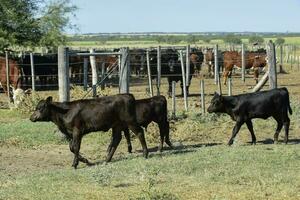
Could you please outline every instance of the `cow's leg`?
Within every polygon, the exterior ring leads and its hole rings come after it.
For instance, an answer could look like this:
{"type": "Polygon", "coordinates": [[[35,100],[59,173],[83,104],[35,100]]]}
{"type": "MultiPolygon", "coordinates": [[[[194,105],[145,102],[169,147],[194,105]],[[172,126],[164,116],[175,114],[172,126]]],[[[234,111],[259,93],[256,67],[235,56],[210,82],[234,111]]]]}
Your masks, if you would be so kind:
{"type": "Polygon", "coordinates": [[[252,144],[254,144],[255,146],[256,142],[256,138],[254,133],[252,121],[250,120],[249,120],[246,122],[247,126],[247,127],[251,134],[252,140],[252,144]]]}
{"type": "Polygon", "coordinates": [[[113,128],[112,131],[112,141],[111,145],[110,152],[109,151],[106,159],[106,162],[110,162],[120,142],[122,137],[121,132],[119,128],[113,128]]]}
{"type": "Polygon", "coordinates": [[[254,70],[254,78],[256,82],[257,85],[258,82],[259,72],[259,68],[257,67],[255,67],[254,70]]]}
{"type": "Polygon", "coordinates": [[[170,129],[169,126],[169,122],[167,121],[166,120],[165,129],[165,141],[169,147],[173,148],[173,146],[170,140],[169,134],[170,130],[169,132],[170,129]]]}
{"type": "Polygon", "coordinates": [[[143,129],[139,126],[135,124],[132,124],[128,126],[129,128],[139,139],[143,149],[143,154],[146,159],[148,156],[148,150],[144,135],[144,133],[143,129]]]}
{"type": "Polygon", "coordinates": [[[113,136],[111,136],[110,143],[108,146],[107,151],[108,154],[111,150],[113,141],[113,136]]]}
{"type": "Polygon", "coordinates": [[[283,122],[282,124],[281,120],[277,120],[276,118],[277,123],[277,127],[274,135],[274,143],[278,143],[278,137],[281,130],[283,126],[283,122]]]}
{"type": "Polygon", "coordinates": [[[80,131],[76,128],[74,128],[73,135],[73,137],[71,141],[70,142],[70,148],[71,152],[75,153],[74,154],[74,157],[72,166],[76,169],[79,163],[79,156],[80,156],[79,154],[81,142],[81,138],[82,139],[80,135],[80,131]]]}
{"type": "Polygon", "coordinates": [[[231,138],[230,139],[228,143],[229,146],[233,144],[234,139],[239,131],[241,127],[243,124],[243,122],[239,121],[237,121],[236,124],[233,129],[231,138]]]}
{"type": "Polygon", "coordinates": [[[226,70],[226,67],[223,73],[224,85],[228,84],[227,83],[228,75],[229,77],[230,72],[226,70]]]}
{"type": "Polygon", "coordinates": [[[170,77],[168,77],[168,97],[171,98],[172,94],[172,81],[170,77]]]}
{"type": "Polygon", "coordinates": [[[130,137],[130,133],[128,128],[127,127],[124,131],[124,135],[126,139],[128,150],[129,153],[132,153],[132,146],[130,137]]]}
{"type": "Polygon", "coordinates": [[[285,121],[283,123],[285,131],[284,143],[287,144],[288,142],[289,133],[290,119],[287,117],[289,116],[287,116],[285,121]]]}
{"type": "Polygon", "coordinates": [[[165,122],[157,124],[159,125],[160,135],[160,144],[158,148],[158,151],[162,152],[164,142],[166,142],[172,149],[172,143],[170,142],[169,135],[169,122],[165,122]]]}

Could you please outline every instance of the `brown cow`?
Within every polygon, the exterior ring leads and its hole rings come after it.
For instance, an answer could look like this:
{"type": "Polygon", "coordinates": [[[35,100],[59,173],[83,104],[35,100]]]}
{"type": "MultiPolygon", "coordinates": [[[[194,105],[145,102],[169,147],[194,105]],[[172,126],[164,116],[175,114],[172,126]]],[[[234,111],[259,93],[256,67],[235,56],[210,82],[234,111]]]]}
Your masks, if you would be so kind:
{"type": "MultiPolygon", "coordinates": [[[[13,60],[14,59],[9,59],[9,82],[10,86],[16,89],[21,87],[21,71],[17,61],[13,60]]],[[[0,57],[0,82],[5,93],[8,94],[7,87],[6,88],[7,83],[6,72],[6,61],[5,57],[0,57]]],[[[10,93],[10,99],[12,102],[12,96],[10,93]]]]}
{"type": "MultiPolygon", "coordinates": [[[[259,67],[265,67],[267,62],[266,61],[266,51],[264,50],[257,50],[259,51],[254,51],[246,52],[245,57],[245,64],[246,62],[245,68],[248,69],[254,68],[254,78],[257,84],[258,80],[259,72],[259,67]]],[[[223,54],[223,64],[224,70],[223,74],[224,80],[224,85],[226,85],[227,79],[227,78],[231,76],[232,70],[234,66],[241,68],[242,64],[242,58],[241,53],[240,53],[236,51],[225,51],[223,54]]]]}

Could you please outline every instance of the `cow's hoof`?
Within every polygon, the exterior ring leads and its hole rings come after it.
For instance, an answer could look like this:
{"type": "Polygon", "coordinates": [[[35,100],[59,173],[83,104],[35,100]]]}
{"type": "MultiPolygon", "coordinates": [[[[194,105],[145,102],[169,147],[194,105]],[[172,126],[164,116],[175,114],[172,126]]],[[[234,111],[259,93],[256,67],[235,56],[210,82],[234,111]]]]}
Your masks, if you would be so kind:
{"type": "Polygon", "coordinates": [[[148,157],[148,151],[147,151],[143,153],[144,158],[147,159],[148,157]]]}
{"type": "Polygon", "coordinates": [[[233,144],[233,140],[230,140],[227,145],[230,146],[233,144]]]}
{"type": "Polygon", "coordinates": [[[274,144],[278,144],[278,140],[274,140],[273,143],[274,144]]]}

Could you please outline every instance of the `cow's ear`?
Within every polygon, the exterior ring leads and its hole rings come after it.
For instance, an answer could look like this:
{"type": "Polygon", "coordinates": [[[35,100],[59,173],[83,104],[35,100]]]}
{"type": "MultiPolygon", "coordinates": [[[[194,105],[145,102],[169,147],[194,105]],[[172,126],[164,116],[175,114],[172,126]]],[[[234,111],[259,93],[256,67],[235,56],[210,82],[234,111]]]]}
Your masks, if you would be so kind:
{"type": "Polygon", "coordinates": [[[216,91],[214,94],[214,97],[219,97],[220,96],[216,91]]]}
{"type": "Polygon", "coordinates": [[[47,103],[51,103],[53,99],[52,96],[49,96],[46,100],[47,103]]]}

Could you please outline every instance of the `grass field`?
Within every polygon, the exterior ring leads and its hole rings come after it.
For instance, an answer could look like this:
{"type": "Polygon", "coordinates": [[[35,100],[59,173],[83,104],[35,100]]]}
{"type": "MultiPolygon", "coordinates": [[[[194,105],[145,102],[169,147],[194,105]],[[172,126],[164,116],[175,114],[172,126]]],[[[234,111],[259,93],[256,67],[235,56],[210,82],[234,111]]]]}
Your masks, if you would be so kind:
{"type": "MultiPolygon", "coordinates": [[[[272,140],[276,125],[274,119],[262,120],[254,120],[254,129],[259,143],[254,146],[249,144],[251,138],[246,126],[242,128],[232,147],[226,145],[234,124],[228,116],[222,115],[200,114],[199,89],[199,78],[194,78],[192,82],[188,113],[183,111],[183,101],[181,97],[177,97],[177,120],[171,120],[171,140],[176,148],[172,149],[166,148],[163,153],[156,152],[158,142],[157,125],[149,125],[146,135],[148,146],[151,152],[148,160],[142,157],[141,146],[135,137],[133,140],[134,153],[128,154],[125,140],[122,141],[111,163],[104,163],[107,146],[110,140],[110,133],[99,132],[90,134],[84,137],[81,150],[82,154],[97,164],[89,168],[81,163],[76,171],[71,166],[73,157],[66,142],[59,134],[54,124],[50,123],[31,123],[28,118],[29,114],[22,114],[15,110],[1,109],[0,115],[0,199],[120,199],[249,199],[300,199],[300,78],[300,72],[295,67],[292,71],[289,66],[285,68],[288,74],[278,74],[278,85],[289,88],[293,112],[291,116],[290,143],[286,145],[282,144],[283,131],[280,135],[280,143],[276,145],[272,144],[272,140]]],[[[233,80],[233,90],[234,94],[249,92],[254,82],[251,75],[247,75],[246,83],[243,83],[237,74],[233,80]]],[[[212,79],[205,79],[206,103],[207,107],[216,88],[212,79]]],[[[147,96],[146,88],[142,83],[131,86],[131,91],[138,99],[147,96]]],[[[72,92],[72,99],[81,98],[82,92],[76,87],[72,92]]],[[[57,100],[57,92],[39,92],[41,98],[51,95],[57,100]]],[[[108,95],[117,93],[117,88],[110,88],[105,91],[108,95]]],[[[162,94],[166,94],[166,83],[163,79],[162,88],[162,94]]],[[[169,109],[172,103],[168,98],[169,109]]],[[[176,94],[180,93],[178,84],[176,94]]],[[[226,87],[222,90],[226,94],[226,87]]],[[[1,93],[1,98],[5,99],[1,93]]]]}
{"type": "MultiPolygon", "coordinates": [[[[181,40],[181,42],[180,43],[174,44],[163,43],[159,43],[156,41],[152,41],[146,40],[144,41],[108,41],[104,42],[98,41],[73,41],[68,43],[68,46],[70,46],[74,48],[91,48],[89,47],[98,48],[117,48],[124,47],[137,48],[141,48],[154,47],[159,45],[166,46],[183,46],[189,44],[181,40]]],[[[195,43],[195,45],[200,46],[210,46],[216,44],[223,45],[224,41],[220,39],[215,39],[210,41],[210,43],[206,43],[202,41],[201,40],[195,43]]],[[[283,37],[285,41],[285,44],[299,45],[300,43],[300,37],[283,37]]],[[[264,38],[265,42],[271,40],[274,42],[277,38],[264,38]]],[[[248,43],[248,39],[242,39],[242,42],[246,44],[248,43]]]]}

